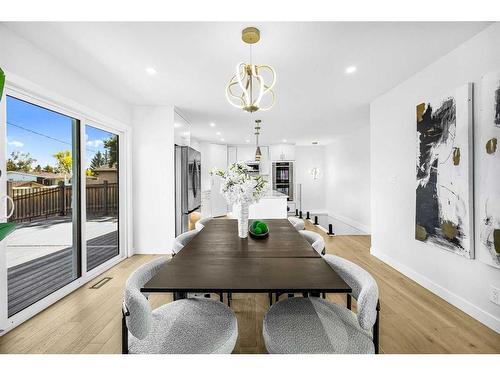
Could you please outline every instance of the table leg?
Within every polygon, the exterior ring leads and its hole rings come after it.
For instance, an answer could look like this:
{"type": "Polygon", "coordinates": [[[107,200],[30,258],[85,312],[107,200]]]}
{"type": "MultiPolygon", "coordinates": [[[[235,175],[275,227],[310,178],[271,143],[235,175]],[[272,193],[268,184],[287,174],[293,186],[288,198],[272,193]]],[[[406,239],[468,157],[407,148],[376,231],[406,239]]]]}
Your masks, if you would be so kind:
{"type": "Polygon", "coordinates": [[[174,297],[174,301],[181,299],[183,299],[187,298],[187,293],[181,292],[175,292],[173,293],[174,297]]]}

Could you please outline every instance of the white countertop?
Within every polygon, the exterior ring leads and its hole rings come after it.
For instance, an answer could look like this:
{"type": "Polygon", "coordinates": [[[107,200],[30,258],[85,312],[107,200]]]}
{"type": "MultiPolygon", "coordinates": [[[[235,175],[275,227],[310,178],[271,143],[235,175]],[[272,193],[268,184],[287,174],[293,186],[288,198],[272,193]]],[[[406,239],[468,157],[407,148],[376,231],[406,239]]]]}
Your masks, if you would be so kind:
{"type": "Polygon", "coordinates": [[[284,198],[288,198],[288,195],[287,195],[275,190],[268,190],[266,193],[261,199],[273,199],[284,198]]]}

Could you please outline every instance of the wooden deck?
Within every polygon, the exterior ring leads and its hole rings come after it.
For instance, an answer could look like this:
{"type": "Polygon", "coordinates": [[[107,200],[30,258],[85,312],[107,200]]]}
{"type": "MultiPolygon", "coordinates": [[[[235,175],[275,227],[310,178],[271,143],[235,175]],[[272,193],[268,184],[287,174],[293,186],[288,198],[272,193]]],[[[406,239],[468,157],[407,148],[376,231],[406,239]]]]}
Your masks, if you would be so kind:
{"type": "MultiPolygon", "coordinates": [[[[76,253],[71,246],[66,248],[43,256],[15,266],[8,268],[8,317],[13,315],[71,282],[77,278],[77,260],[76,253]]],[[[92,269],[119,254],[118,237],[118,231],[113,231],[87,241],[87,271],[92,269]]]]}

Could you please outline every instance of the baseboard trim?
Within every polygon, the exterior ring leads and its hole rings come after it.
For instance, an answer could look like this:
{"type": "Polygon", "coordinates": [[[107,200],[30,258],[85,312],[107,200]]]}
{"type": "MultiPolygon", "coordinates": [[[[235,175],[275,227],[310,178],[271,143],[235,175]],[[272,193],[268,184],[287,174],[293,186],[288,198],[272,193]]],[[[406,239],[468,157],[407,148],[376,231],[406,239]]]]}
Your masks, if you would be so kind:
{"type": "Polygon", "coordinates": [[[370,234],[371,230],[370,226],[365,225],[349,218],[342,215],[331,213],[333,212],[327,212],[328,216],[343,222],[359,230],[368,234],[370,234]]]}
{"type": "Polygon", "coordinates": [[[433,281],[401,263],[384,253],[372,247],[371,248],[369,253],[417,283],[459,309],[498,333],[500,333],[500,319],[476,306],[468,301],[445,288],[433,282],[433,281]]]}

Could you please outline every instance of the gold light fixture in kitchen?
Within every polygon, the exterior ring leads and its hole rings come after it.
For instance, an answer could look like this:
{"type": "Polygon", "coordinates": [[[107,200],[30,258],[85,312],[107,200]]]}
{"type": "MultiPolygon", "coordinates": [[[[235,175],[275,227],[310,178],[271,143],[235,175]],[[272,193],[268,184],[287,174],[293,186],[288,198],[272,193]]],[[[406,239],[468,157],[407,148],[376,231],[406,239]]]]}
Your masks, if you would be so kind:
{"type": "Polygon", "coordinates": [[[256,65],[252,63],[252,44],[257,43],[260,39],[260,30],[254,27],[247,27],[242,32],[242,40],[250,46],[250,59],[249,63],[239,62],[236,66],[236,73],[231,79],[226,89],[226,97],[229,103],[235,107],[251,113],[260,110],[266,111],[272,108],[275,102],[275,94],[273,90],[276,80],[276,74],[273,68],[268,65],[256,65]],[[270,84],[266,84],[264,75],[268,75],[270,79],[270,84]],[[263,98],[269,98],[267,105],[262,105],[263,98]]]}
{"type": "Polygon", "coordinates": [[[256,161],[260,161],[262,155],[261,152],[259,144],[259,139],[258,139],[260,132],[261,127],[260,126],[261,120],[255,120],[256,124],[255,128],[256,144],[256,150],[255,159],[256,161]]]}

